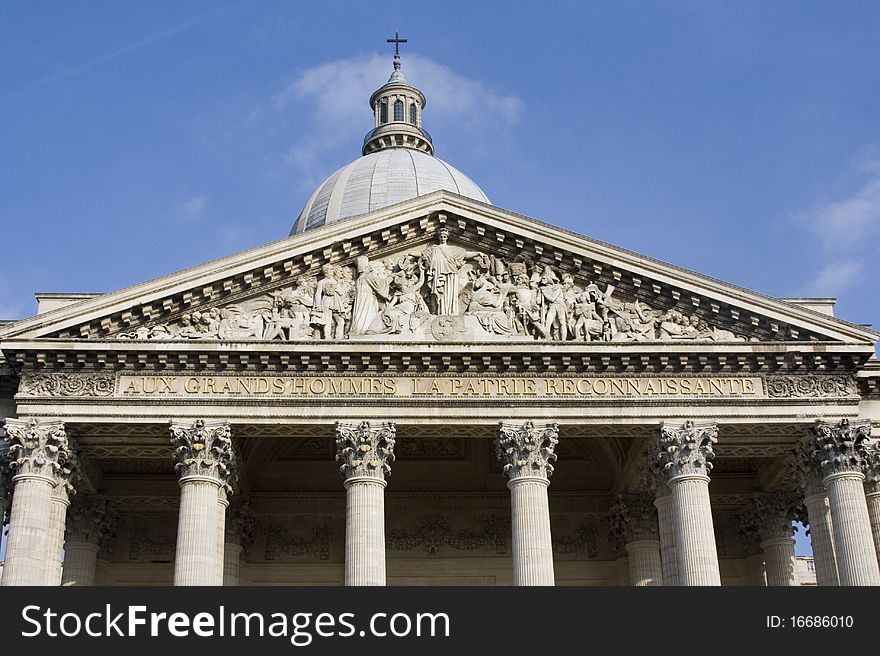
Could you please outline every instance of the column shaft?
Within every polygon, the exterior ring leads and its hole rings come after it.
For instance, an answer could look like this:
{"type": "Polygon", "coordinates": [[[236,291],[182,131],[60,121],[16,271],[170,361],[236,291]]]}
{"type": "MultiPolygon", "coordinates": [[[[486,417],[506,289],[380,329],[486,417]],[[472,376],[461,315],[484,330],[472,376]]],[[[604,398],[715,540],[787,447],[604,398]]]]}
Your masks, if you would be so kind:
{"type": "Polygon", "coordinates": [[[243,549],[241,545],[230,542],[226,542],[224,552],[224,562],[223,585],[232,587],[239,586],[240,582],[240,556],[243,549]]]}
{"type": "Polygon", "coordinates": [[[817,581],[818,586],[839,586],[839,579],[834,546],[832,520],[827,496],[823,493],[806,497],[804,501],[807,510],[810,534],[817,581]]]}
{"type": "Polygon", "coordinates": [[[520,476],[510,480],[507,485],[511,491],[512,517],[513,571],[514,586],[551,586],[555,584],[552,541],[550,528],[548,495],[547,490],[549,483],[545,478],[520,476]]]}
{"type": "Polygon", "coordinates": [[[629,559],[627,556],[623,556],[616,559],[615,562],[617,569],[617,585],[624,586],[629,586],[629,559]]]}
{"type": "Polygon", "coordinates": [[[866,493],[866,501],[873,538],[876,553],[878,557],[878,561],[880,561],[880,492],[866,493]]]}
{"type": "Polygon", "coordinates": [[[678,567],[675,543],[675,531],[672,495],[666,495],[656,499],[654,503],[658,511],[659,534],[660,540],[660,553],[662,566],[663,586],[679,586],[678,567]]]}
{"type": "Polygon", "coordinates": [[[795,540],[791,538],[773,538],[761,542],[765,562],[767,583],[768,586],[797,586],[798,582],[796,570],[795,553],[795,540]]]}
{"type": "Polygon", "coordinates": [[[826,477],[824,481],[831,510],[835,552],[840,582],[844,586],[871,585],[880,585],[880,570],[878,564],[863,486],[864,475],[857,472],[839,472],[826,477]]]}
{"type": "Polygon", "coordinates": [[[663,586],[661,556],[660,552],[661,544],[659,540],[640,540],[625,545],[628,556],[629,566],[629,585],[638,587],[663,586]]]}
{"type": "Polygon", "coordinates": [[[216,562],[217,570],[216,575],[217,585],[224,585],[225,571],[225,547],[226,537],[225,533],[226,523],[226,514],[229,504],[225,490],[221,487],[218,491],[217,526],[216,548],[217,552],[217,558],[216,562]]]}
{"type": "Polygon", "coordinates": [[[67,492],[63,484],[59,484],[54,489],[51,502],[49,556],[46,563],[46,578],[45,585],[56,586],[61,585],[62,575],[62,556],[64,549],[64,539],[67,511],[70,504],[67,492]]]}
{"type": "Polygon", "coordinates": [[[65,545],[65,554],[62,572],[61,586],[91,586],[96,585],[96,560],[97,554],[100,549],[99,545],[86,542],[72,542],[68,541],[65,545]]]}
{"type": "Polygon", "coordinates": [[[748,585],[759,587],[763,587],[767,585],[767,578],[765,566],[765,558],[763,553],[751,555],[746,558],[746,563],[748,578],[748,585]]]}
{"type": "Polygon", "coordinates": [[[222,571],[218,565],[218,557],[222,561],[217,547],[218,499],[218,487],[222,484],[216,478],[193,476],[187,476],[180,479],[181,492],[174,573],[174,586],[222,585],[222,571]]]}
{"type": "Polygon", "coordinates": [[[52,497],[55,481],[47,477],[35,476],[17,476],[13,479],[15,486],[10,516],[8,537],[2,584],[6,586],[41,586],[47,583],[47,562],[50,556],[52,497]]]}
{"type": "Polygon", "coordinates": [[[108,582],[108,570],[109,562],[102,558],[97,558],[95,562],[95,580],[94,585],[99,586],[106,586],[108,582]]]}
{"type": "Polygon", "coordinates": [[[670,479],[669,486],[672,494],[679,581],[682,586],[719,586],[721,583],[708,488],[709,478],[701,475],[683,475],[670,479]]]}
{"type": "Polygon", "coordinates": [[[347,494],[345,565],[345,586],[384,586],[386,582],[384,504],[384,480],[373,477],[352,477],[345,481],[347,494]]]}

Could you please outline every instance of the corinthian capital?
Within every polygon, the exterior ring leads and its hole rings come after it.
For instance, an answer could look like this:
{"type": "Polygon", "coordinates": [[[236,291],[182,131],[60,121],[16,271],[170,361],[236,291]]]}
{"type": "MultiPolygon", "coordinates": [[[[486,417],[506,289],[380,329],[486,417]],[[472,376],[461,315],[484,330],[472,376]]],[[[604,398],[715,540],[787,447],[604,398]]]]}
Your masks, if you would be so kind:
{"type": "Polygon", "coordinates": [[[189,476],[203,476],[213,478],[220,482],[228,494],[232,494],[232,487],[237,475],[237,459],[231,436],[231,430],[228,423],[208,424],[202,420],[196,420],[192,425],[173,424],[170,425],[171,441],[174,448],[175,468],[181,478],[189,476]]]}
{"type": "Polygon", "coordinates": [[[370,477],[383,480],[392,473],[390,465],[395,459],[394,451],[396,431],[395,423],[387,422],[372,422],[364,421],[359,423],[347,422],[337,422],[336,431],[337,462],[341,462],[340,472],[344,479],[359,477],[370,477]]]}
{"type": "Polygon", "coordinates": [[[814,458],[819,462],[825,477],[836,473],[855,472],[861,472],[866,465],[868,460],[867,450],[871,443],[871,423],[868,419],[852,423],[844,419],[837,423],[830,423],[818,420],[812,431],[815,442],[815,451],[814,458]]]}
{"type": "Polygon", "coordinates": [[[642,495],[628,495],[619,497],[611,507],[610,516],[610,533],[612,540],[619,548],[624,547],[629,543],[641,540],[657,540],[659,535],[658,517],[657,510],[653,503],[653,495],[644,494],[642,495]]]}
{"type": "Polygon", "coordinates": [[[513,425],[502,421],[499,425],[499,431],[496,443],[496,455],[503,466],[502,471],[510,479],[528,476],[549,478],[554,470],[553,464],[556,460],[555,448],[558,443],[559,425],[554,422],[538,424],[528,421],[520,425],[513,425]]]}
{"type": "Polygon", "coordinates": [[[660,448],[658,459],[670,480],[678,476],[690,474],[699,474],[708,476],[712,468],[712,460],[715,456],[713,446],[717,441],[717,424],[709,424],[697,425],[692,421],[687,421],[681,428],[666,424],[661,426],[658,444],[660,448]]]}
{"type": "Polygon", "coordinates": [[[792,522],[798,515],[798,510],[801,503],[800,499],[791,493],[759,493],[754,496],[756,514],[760,519],[759,529],[761,541],[779,538],[789,538],[793,536],[795,530],[792,522]]]}
{"type": "Polygon", "coordinates": [[[810,441],[801,442],[796,446],[792,461],[792,467],[801,492],[805,498],[825,492],[822,482],[824,476],[821,464],[821,458],[815,457],[821,453],[816,450],[814,443],[810,441]]]}
{"type": "MultiPolygon", "coordinates": [[[[12,488],[11,453],[10,448],[12,444],[11,438],[4,432],[0,437],[0,501],[7,500],[11,492],[12,488]]],[[[0,525],[2,525],[2,517],[0,517],[0,525]]]]}
{"type": "Polygon", "coordinates": [[[68,519],[65,540],[72,542],[86,542],[105,547],[115,533],[118,522],[118,515],[112,507],[106,498],[93,495],[77,495],[73,499],[68,510],[68,519]]]}
{"type": "Polygon", "coordinates": [[[253,540],[254,522],[250,503],[247,499],[237,498],[231,502],[227,512],[225,528],[225,538],[226,542],[240,545],[246,549],[253,540]]]}
{"type": "Polygon", "coordinates": [[[25,420],[7,419],[4,429],[11,440],[9,448],[10,465],[16,475],[37,475],[53,479],[57,483],[68,484],[73,460],[73,452],[63,422],[41,422],[36,419],[25,420]]]}

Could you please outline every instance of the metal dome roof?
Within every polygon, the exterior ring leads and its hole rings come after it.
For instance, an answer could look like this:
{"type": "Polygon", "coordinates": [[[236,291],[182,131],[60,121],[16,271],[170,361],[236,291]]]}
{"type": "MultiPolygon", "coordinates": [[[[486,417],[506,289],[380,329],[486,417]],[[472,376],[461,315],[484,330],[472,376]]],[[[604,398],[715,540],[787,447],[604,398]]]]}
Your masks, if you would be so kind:
{"type": "Polygon", "coordinates": [[[316,189],[297,218],[290,234],[296,234],[365,213],[419,196],[443,189],[486,203],[491,203],[485,193],[468,177],[444,161],[426,153],[409,148],[389,148],[363,156],[338,170],[316,189]]]}

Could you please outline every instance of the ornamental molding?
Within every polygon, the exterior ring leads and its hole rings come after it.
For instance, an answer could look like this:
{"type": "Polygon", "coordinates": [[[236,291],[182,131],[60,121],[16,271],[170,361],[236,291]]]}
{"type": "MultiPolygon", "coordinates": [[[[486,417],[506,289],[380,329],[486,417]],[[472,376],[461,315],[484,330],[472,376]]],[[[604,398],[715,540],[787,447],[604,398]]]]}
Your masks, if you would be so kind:
{"type": "Polygon", "coordinates": [[[473,517],[473,528],[453,530],[453,520],[447,515],[427,515],[414,519],[412,528],[399,528],[390,530],[386,538],[387,549],[394,551],[409,551],[418,548],[429,555],[435,555],[448,549],[460,551],[476,551],[491,552],[497,555],[507,554],[511,528],[510,517],[491,515],[480,515],[473,517]]]}
{"type": "Polygon", "coordinates": [[[502,473],[511,481],[523,477],[537,477],[547,479],[551,476],[554,470],[553,464],[556,460],[555,448],[559,441],[559,427],[557,422],[537,422],[527,421],[521,424],[500,422],[496,444],[496,454],[498,461],[502,463],[502,473]]]}
{"type": "Polygon", "coordinates": [[[341,476],[346,480],[356,477],[369,477],[384,480],[391,472],[391,464],[395,458],[394,452],[396,431],[395,424],[390,422],[372,422],[364,421],[359,423],[349,422],[337,422],[336,429],[337,462],[343,463],[339,467],[341,476]]]}
{"type": "Polygon", "coordinates": [[[171,442],[174,448],[175,470],[181,478],[192,476],[203,476],[216,479],[223,487],[228,494],[232,494],[234,484],[237,479],[238,458],[233,445],[229,423],[207,423],[200,419],[191,424],[178,424],[172,422],[170,426],[171,442]]]}
{"type": "Polygon", "coordinates": [[[26,398],[34,397],[47,398],[90,397],[106,398],[111,397],[115,392],[116,375],[111,372],[97,372],[76,374],[59,372],[47,372],[43,373],[23,371],[20,378],[17,397],[26,398]]]}
{"type": "Polygon", "coordinates": [[[851,375],[783,375],[783,376],[766,376],[766,388],[768,396],[772,398],[828,398],[841,397],[845,398],[858,397],[859,394],[855,376],[851,375]]]}
{"type": "Polygon", "coordinates": [[[658,443],[660,450],[657,456],[670,480],[678,476],[696,474],[708,476],[712,468],[712,461],[715,456],[713,445],[717,443],[718,428],[716,424],[697,424],[692,421],[686,421],[684,425],[679,427],[665,423],[661,426],[658,443]]]}
{"type": "Polygon", "coordinates": [[[861,473],[868,461],[867,450],[871,443],[872,424],[870,420],[861,420],[851,422],[846,418],[837,423],[818,421],[812,429],[815,447],[814,459],[819,462],[823,472],[826,477],[832,474],[850,472],[861,473]]]}
{"type": "Polygon", "coordinates": [[[15,475],[37,475],[52,478],[58,484],[70,485],[72,477],[75,477],[78,464],[71,438],[66,433],[64,423],[55,421],[43,422],[34,418],[27,420],[9,418],[3,428],[11,441],[9,448],[9,463],[15,475]]]}

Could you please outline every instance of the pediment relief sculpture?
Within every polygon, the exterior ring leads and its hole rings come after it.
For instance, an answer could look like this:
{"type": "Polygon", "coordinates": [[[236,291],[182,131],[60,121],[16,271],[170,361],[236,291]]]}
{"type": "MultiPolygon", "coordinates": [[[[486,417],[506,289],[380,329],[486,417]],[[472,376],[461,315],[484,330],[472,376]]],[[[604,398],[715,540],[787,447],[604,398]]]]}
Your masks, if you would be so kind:
{"type": "Polygon", "coordinates": [[[661,309],[616,292],[613,284],[603,286],[568,271],[565,264],[532,263],[526,256],[502,257],[448,243],[448,230],[440,228],[436,242],[372,261],[368,256],[358,256],[353,264],[325,264],[318,275],[301,275],[271,293],[235,303],[189,311],[172,322],[142,327],[117,335],[121,339],[306,341],[311,340],[494,341],[646,342],[663,340],[718,341],[745,341],[749,338],[709,324],[703,317],[673,308],[661,309]]]}

